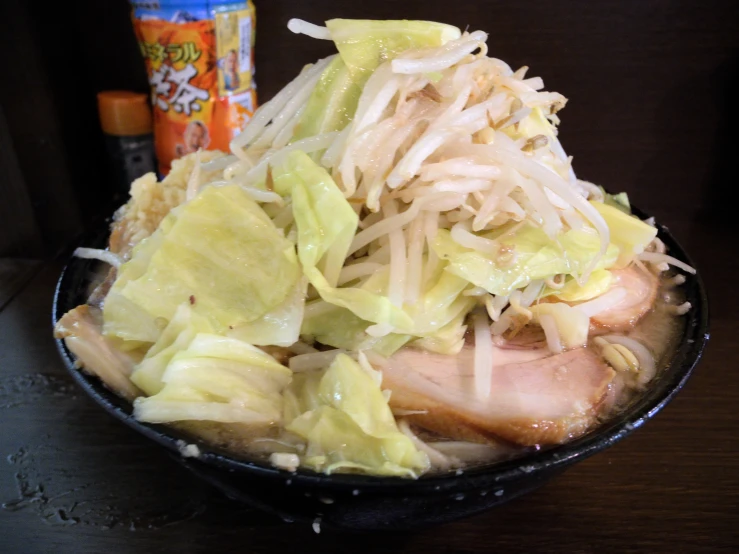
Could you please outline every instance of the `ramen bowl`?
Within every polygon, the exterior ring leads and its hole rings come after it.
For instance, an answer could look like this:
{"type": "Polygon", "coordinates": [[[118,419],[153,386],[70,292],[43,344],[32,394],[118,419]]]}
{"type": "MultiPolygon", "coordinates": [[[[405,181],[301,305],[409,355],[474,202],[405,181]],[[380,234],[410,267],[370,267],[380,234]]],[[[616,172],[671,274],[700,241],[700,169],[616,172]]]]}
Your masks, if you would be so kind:
{"type": "MultiPolygon", "coordinates": [[[[654,417],[684,385],[699,361],[708,340],[709,313],[705,289],[699,274],[687,276],[683,292],[693,308],[685,315],[682,332],[654,380],[623,410],[582,437],[565,444],[534,452],[516,459],[444,473],[432,473],[416,480],[348,474],[321,474],[303,469],[291,472],[272,467],[267,462],[242,459],[194,439],[170,427],[139,422],[132,416],[132,405],[105,387],[101,381],[77,368],[75,357],[59,339],[57,345],[62,359],[74,380],[108,413],[152,442],[152,446],[167,449],[175,460],[231,498],[274,515],[287,522],[301,521],[344,530],[395,530],[427,527],[469,516],[499,505],[535,489],[569,467],[615,444],[654,417]],[[198,444],[197,457],[185,457],[195,450],[182,447],[193,442],[198,444]]],[[[57,321],[64,313],[87,300],[91,285],[99,274],[96,261],[71,258],[60,277],[54,298],[53,321],[57,321]]],[[[666,228],[659,226],[658,236],[666,245],[671,255],[691,265],[692,261],[666,228]]],[[[85,246],[104,247],[109,233],[108,225],[103,225],[84,240],[85,246]]],[[[636,215],[645,218],[646,214],[633,210],[636,215]]]]}

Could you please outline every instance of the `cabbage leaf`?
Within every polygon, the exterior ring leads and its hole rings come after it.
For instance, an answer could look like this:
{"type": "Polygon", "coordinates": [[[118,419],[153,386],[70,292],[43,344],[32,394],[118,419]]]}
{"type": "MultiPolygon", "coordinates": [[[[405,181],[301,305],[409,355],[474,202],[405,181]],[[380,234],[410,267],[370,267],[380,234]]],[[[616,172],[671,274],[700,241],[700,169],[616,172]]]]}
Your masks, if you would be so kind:
{"type": "Polygon", "coordinates": [[[366,330],[372,323],[360,318],[348,309],[330,304],[320,299],[312,303],[312,309],[307,310],[303,323],[301,334],[322,344],[351,351],[364,350],[372,350],[384,356],[390,356],[414,337],[406,334],[390,333],[383,337],[374,337],[367,334],[366,330]]]}
{"type": "MultiPolygon", "coordinates": [[[[439,257],[449,262],[445,270],[475,285],[483,288],[492,294],[507,296],[517,289],[523,288],[533,280],[548,278],[558,274],[577,275],[582,274],[600,250],[600,239],[597,233],[586,230],[570,230],[562,233],[554,240],[547,236],[544,231],[528,223],[513,234],[502,239],[500,243],[511,250],[514,254],[512,263],[500,264],[484,253],[461,246],[452,239],[449,231],[442,229],[438,232],[432,247],[439,257]]],[[[611,243],[605,256],[601,258],[595,269],[610,268],[617,260],[619,249],[611,243]]]]}
{"type": "MultiPolygon", "coordinates": [[[[465,334],[468,326],[464,324],[469,307],[459,312],[452,320],[435,332],[427,335],[414,341],[411,345],[429,351],[447,355],[457,355],[462,349],[465,342],[465,334]]],[[[474,303],[474,298],[469,299],[474,303]]]]}
{"type": "Polygon", "coordinates": [[[379,475],[416,477],[429,467],[428,456],[416,448],[410,438],[400,432],[390,409],[377,381],[347,355],[339,354],[324,373],[307,376],[298,381],[286,391],[286,429],[304,439],[308,445],[302,459],[303,464],[316,470],[328,473],[349,469],[379,475]]]}
{"type": "Polygon", "coordinates": [[[349,70],[341,57],[337,56],[323,72],[309,99],[304,111],[293,132],[292,140],[294,141],[334,131],[340,131],[353,119],[361,92],[361,88],[355,83],[349,70]]]}
{"type": "Polygon", "coordinates": [[[281,421],[283,410],[282,392],[291,380],[291,371],[257,348],[240,340],[208,333],[198,333],[192,340],[187,348],[174,354],[166,367],[161,378],[163,385],[160,391],[149,397],[137,399],[134,406],[134,415],[138,420],[156,423],[204,420],[226,423],[273,424],[281,421]]]}
{"type": "Polygon", "coordinates": [[[357,85],[363,86],[374,70],[382,63],[393,58],[402,52],[413,48],[441,46],[451,40],[457,39],[462,35],[458,28],[437,22],[398,20],[363,20],[333,19],[325,22],[336,47],[357,85]]]}
{"type": "Polygon", "coordinates": [[[608,291],[613,279],[612,273],[608,270],[600,269],[592,272],[587,281],[582,285],[578,284],[577,280],[572,278],[568,278],[561,289],[554,289],[547,287],[543,290],[541,296],[542,298],[550,296],[554,297],[565,302],[580,302],[592,299],[608,291]]]}
{"type": "Polygon", "coordinates": [[[536,322],[539,323],[541,316],[546,315],[552,316],[556,324],[562,344],[566,349],[572,349],[585,346],[587,343],[590,321],[588,316],[581,311],[564,303],[539,303],[529,308],[533,315],[536,322]]]}
{"type": "Polygon", "coordinates": [[[255,321],[249,322],[228,331],[227,335],[258,346],[270,345],[286,347],[291,345],[298,341],[304,314],[307,283],[306,278],[300,278],[296,283],[292,291],[283,302],[255,321]]]}
{"type": "Polygon", "coordinates": [[[612,243],[619,247],[620,254],[615,266],[620,269],[629,265],[635,256],[642,253],[657,235],[657,229],[636,217],[625,212],[621,209],[602,203],[594,201],[590,203],[596,208],[607,224],[610,230],[612,243]]]}
{"type": "Polygon", "coordinates": [[[151,346],[142,360],[134,369],[131,375],[132,382],[148,395],[153,395],[159,392],[163,387],[162,377],[167,366],[175,354],[187,348],[198,333],[209,333],[214,331],[207,317],[194,313],[188,302],[179,306],[172,319],[165,328],[155,343],[151,346]]]}
{"type": "Polygon", "coordinates": [[[344,263],[358,224],[358,217],[328,173],[301,151],[294,151],[289,154],[284,161],[273,168],[274,189],[281,195],[291,195],[294,219],[297,226],[298,257],[305,275],[325,301],[347,309],[362,319],[376,323],[388,323],[396,327],[410,327],[411,321],[407,314],[393,305],[387,297],[354,287],[336,288],[339,272],[344,263]]]}
{"type": "Polygon", "coordinates": [[[191,302],[193,311],[207,317],[217,333],[256,320],[285,301],[293,290],[300,276],[294,245],[284,237],[261,208],[237,184],[220,187],[209,187],[162,222],[160,228],[133,251],[131,260],[122,266],[120,277],[114,284],[104,306],[104,334],[128,341],[142,341],[155,342],[182,302],[191,302]]]}

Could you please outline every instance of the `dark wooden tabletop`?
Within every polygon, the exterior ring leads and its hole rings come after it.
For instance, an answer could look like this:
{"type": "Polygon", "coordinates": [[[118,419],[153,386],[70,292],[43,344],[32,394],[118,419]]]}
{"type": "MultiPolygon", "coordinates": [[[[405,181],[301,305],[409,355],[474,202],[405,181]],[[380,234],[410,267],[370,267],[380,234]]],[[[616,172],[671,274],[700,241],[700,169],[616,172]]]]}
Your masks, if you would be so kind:
{"type": "Polygon", "coordinates": [[[736,172],[738,115],[736,104],[739,40],[735,0],[701,2],[657,1],[545,2],[375,2],[371,8],[349,8],[328,0],[298,3],[270,0],[259,3],[257,75],[263,99],[270,97],[303,63],[321,55],[323,46],[290,36],[282,27],[292,14],[316,21],[335,16],[432,18],[491,31],[490,52],[516,66],[525,63],[552,88],[572,99],[562,115],[562,139],[580,176],[616,190],[627,190],[634,203],[668,226],[697,262],[711,297],[711,339],[705,357],[686,387],[662,413],[620,444],[575,466],[539,490],[492,511],[441,527],[413,533],[346,535],[324,531],[317,536],[308,525],[287,525],[231,502],[181,469],[166,454],[104,413],[72,383],[59,360],[51,335],[51,300],[61,261],[1,260],[0,267],[0,552],[138,553],[143,552],[421,552],[426,553],[523,552],[715,552],[739,550],[739,298],[739,209],[736,172]]]}

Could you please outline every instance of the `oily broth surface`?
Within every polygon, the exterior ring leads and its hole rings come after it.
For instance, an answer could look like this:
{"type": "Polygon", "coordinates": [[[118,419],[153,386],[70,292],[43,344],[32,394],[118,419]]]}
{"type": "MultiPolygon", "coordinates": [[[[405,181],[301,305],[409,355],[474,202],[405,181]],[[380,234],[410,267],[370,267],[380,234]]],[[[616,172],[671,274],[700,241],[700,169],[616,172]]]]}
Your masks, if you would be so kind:
{"type": "MultiPolygon", "coordinates": [[[[644,316],[634,329],[624,335],[640,342],[646,346],[653,354],[656,366],[656,375],[646,386],[647,391],[658,380],[669,362],[685,329],[685,317],[677,315],[673,311],[675,306],[680,305],[684,300],[684,292],[681,287],[672,284],[673,273],[665,276],[660,276],[660,284],[656,301],[652,310],[644,316]]],[[[616,396],[612,407],[600,416],[601,423],[606,422],[625,410],[632,405],[645,391],[623,386],[624,381],[621,374],[617,374],[611,386],[617,387],[616,396]]]]}
{"type": "Polygon", "coordinates": [[[675,350],[677,344],[685,329],[685,317],[675,315],[672,311],[673,307],[681,304],[684,300],[684,292],[681,287],[670,284],[672,275],[660,278],[660,287],[655,305],[652,311],[646,315],[628,335],[646,345],[654,355],[658,370],[655,380],[659,378],[660,372],[665,366],[671,353],[675,350]]]}

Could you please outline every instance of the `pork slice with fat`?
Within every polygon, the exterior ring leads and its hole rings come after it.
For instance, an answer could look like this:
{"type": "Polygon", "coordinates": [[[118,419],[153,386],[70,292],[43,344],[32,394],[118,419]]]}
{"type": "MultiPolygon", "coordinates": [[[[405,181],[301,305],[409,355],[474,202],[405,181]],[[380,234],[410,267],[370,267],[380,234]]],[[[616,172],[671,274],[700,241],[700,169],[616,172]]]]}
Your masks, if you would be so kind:
{"type": "Polygon", "coordinates": [[[584,433],[595,423],[601,403],[615,372],[590,350],[582,348],[551,356],[546,349],[522,350],[494,349],[490,397],[480,398],[474,391],[474,348],[466,347],[456,356],[449,356],[408,348],[402,349],[389,359],[383,371],[383,388],[391,390],[390,404],[393,409],[415,412],[408,416],[415,425],[451,438],[482,442],[498,437],[522,445],[563,443],[584,433]]]}
{"type": "Polygon", "coordinates": [[[131,401],[144,394],[130,381],[129,377],[136,362],[133,356],[118,350],[102,334],[102,315],[99,309],[86,305],[81,305],[66,313],[56,325],[54,333],[55,337],[64,339],[66,346],[78,359],[78,364],[88,373],[98,376],[106,386],[118,394],[131,401]]]}
{"type": "Polygon", "coordinates": [[[591,329],[597,333],[610,332],[623,332],[631,330],[653,307],[658,293],[659,281],[657,277],[637,267],[632,266],[626,269],[616,270],[611,270],[614,278],[610,288],[622,287],[626,290],[626,294],[622,300],[609,309],[591,317],[591,329]]]}

